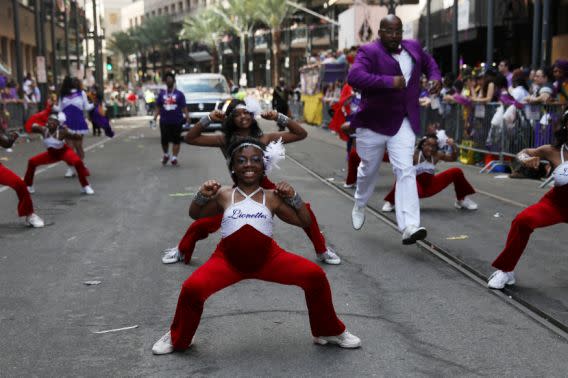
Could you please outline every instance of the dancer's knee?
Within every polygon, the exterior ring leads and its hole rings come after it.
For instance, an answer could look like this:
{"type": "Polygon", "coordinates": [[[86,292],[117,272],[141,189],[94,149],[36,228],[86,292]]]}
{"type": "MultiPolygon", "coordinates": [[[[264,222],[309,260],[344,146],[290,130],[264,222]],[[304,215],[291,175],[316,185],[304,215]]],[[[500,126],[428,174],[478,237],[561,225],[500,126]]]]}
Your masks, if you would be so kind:
{"type": "Polygon", "coordinates": [[[316,264],[310,262],[310,265],[306,264],[303,268],[302,280],[301,284],[302,288],[306,291],[313,290],[319,290],[323,287],[327,286],[328,284],[326,273],[323,270],[323,269],[316,264]]]}
{"type": "Polygon", "coordinates": [[[520,230],[522,232],[526,232],[530,233],[533,232],[535,227],[533,223],[534,223],[533,218],[527,213],[523,211],[523,212],[519,213],[514,219],[512,223],[512,228],[516,228],[520,230]]]}
{"type": "Polygon", "coordinates": [[[206,289],[206,285],[202,283],[198,280],[192,280],[190,276],[182,285],[180,296],[180,299],[189,305],[193,307],[202,307],[206,300],[209,295],[206,289]]]}

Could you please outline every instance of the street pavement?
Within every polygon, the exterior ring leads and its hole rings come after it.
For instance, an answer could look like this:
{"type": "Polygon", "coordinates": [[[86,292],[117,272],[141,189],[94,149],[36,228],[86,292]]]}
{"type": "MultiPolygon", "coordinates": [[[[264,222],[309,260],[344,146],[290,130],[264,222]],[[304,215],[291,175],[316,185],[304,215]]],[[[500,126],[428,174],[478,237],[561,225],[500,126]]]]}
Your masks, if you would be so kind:
{"type": "MultiPolygon", "coordinates": [[[[330,133],[309,127],[309,139],[288,147],[289,157],[271,177],[275,181],[286,179],[312,205],[329,244],[343,259],[342,266],[323,266],[331,283],[336,310],[351,332],[362,338],[363,348],[354,351],[312,344],[303,292],[299,288],[246,280],[209,298],[193,345],[187,352],[153,357],[150,346],[169,329],[182,282],[209,257],[219,239],[218,232],[198,244],[191,264],[162,265],[160,251],[177,243],[190,222],[186,210],[192,195],[203,181],[212,177],[228,184],[230,179],[220,151],[183,145],[178,168],[161,166],[158,132],[147,128],[147,119],[137,118],[117,121],[115,139],[87,137],[87,160],[94,196],[82,196],[77,179],[64,179],[65,166],[58,164],[36,174],[34,205],[48,225],[42,229],[27,229],[16,215],[16,197],[13,191],[0,189],[0,376],[449,376],[565,376],[568,369],[566,335],[551,329],[520,308],[420,247],[401,245],[400,234],[382,219],[369,213],[363,230],[354,232],[349,219],[353,201],[340,189],[345,157],[343,145],[330,133]],[[95,280],[101,284],[88,286],[83,282],[95,280]],[[117,332],[96,333],[123,328],[117,332]]],[[[481,194],[474,196],[481,209],[473,214],[455,210],[450,190],[423,202],[423,223],[429,228],[429,239],[482,273],[491,273],[490,262],[503,246],[509,223],[521,204],[530,204],[544,193],[534,181],[512,182],[481,175],[466,167],[466,175],[478,189],[504,197],[508,202],[481,194]],[[447,240],[462,233],[469,239],[447,240]]],[[[535,232],[518,270],[518,291],[543,300],[538,305],[562,319],[566,314],[565,248],[562,226],[535,232]]],[[[284,248],[314,260],[314,248],[301,230],[277,221],[275,238],[284,248]]],[[[27,158],[44,149],[37,139],[17,144],[11,154],[0,150],[0,161],[23,177],[27,158]]],[[[387,164],[372,205],[378,208],[393,180],[387,164]]]]}

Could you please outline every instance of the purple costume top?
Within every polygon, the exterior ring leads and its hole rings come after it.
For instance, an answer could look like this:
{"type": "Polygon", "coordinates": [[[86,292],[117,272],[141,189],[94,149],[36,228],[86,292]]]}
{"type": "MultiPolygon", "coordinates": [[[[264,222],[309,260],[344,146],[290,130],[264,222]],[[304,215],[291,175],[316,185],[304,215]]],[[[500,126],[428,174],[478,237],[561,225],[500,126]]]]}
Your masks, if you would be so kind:
{"type": "Polygon", "coordinates": [[[105,133],[105,135],[112,138],[115,134],[111,127],[109,119],[104,115],[99,112],[99,108],[101,104],[98,99],[95,100],[93,109],[89,113],[91,121],[94,125],[103,129],[105,133]]]}
{"type": "Polygon", "coordinates": [[[383,45],[380,40],[361,46],[348,76],[348,83],[361,92],[361,104],[351,123],[352,128],[367,128],[378,133],[389,136],[395,135],[401,127],[403,119],[407,117],[414,132],[418,134],[420,130],[419,111],[420,77],[422,73],[426,74],[429,80],[441,80],[441,75],[439,69],[433,58],[423,51],[419,43],[413,40],[403,40],[401,44],[402,48],[407,51],[413,61],[413,67],[410,79],[406,84],[406,88],[402,89],[393,88],[394,77],[403,75],[398,61],[393,58],[383,45]]]}
{"type": "Polygon", "coordinates": [[[85,91],[78,91],[74,89],[70,94],[60,99],[58,108],[60,112],[64,112],[66,119],[66,126],[72,131],[78,134],[87,134],[89,131],[87,123],[84,116],[84,112],[93,109],[94,105],[89,103],[85,91]]]}

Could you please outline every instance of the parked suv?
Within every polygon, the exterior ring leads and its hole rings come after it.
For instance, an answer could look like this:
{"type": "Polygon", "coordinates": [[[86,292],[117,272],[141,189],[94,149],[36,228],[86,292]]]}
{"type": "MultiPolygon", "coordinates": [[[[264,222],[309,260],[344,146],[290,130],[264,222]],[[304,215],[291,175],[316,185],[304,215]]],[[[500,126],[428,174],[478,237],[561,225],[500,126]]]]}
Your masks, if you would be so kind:
{"type": "MultiPolygon", "coordinates": [[[[192,126],[198,122],[202,117],[207,115],[212,111],[216,109],[222,109],[224,104],[231,99],[229,87],[225,78],[219,74],[181,74],[176,76],[176,85],[177,89],[184,93],[190,114],[192,126]]],[[[221,129],[221,124],[217,123],[213,123],[207,128],[207,132],[221,129]]]]}

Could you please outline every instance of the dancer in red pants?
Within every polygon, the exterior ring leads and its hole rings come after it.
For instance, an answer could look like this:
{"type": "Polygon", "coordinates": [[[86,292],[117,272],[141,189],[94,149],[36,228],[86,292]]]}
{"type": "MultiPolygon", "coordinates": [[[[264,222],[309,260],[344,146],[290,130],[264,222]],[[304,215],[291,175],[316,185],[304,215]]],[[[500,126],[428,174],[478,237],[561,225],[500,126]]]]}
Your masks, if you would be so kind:
{"type": "MultiPolygon", "coordinates": [[[[25,217],[26,224],[35,228],[39,228],[44,227],[44,221],[36,214],[34,212],[33,204],[29,193],[24,182],[17,175],[0,163],[0,185],[5,185],[15,190],[19,200],[18,207],[18,215],[21,217],[25,217]]],[[[7,136],[1,128],[0,131],[0,146],[4,148],[10,148],[18,137],[16,133],[7,136]]]]}
{"type": "Polygon", "coordinates": [[[195,219],[222,213],[221,240],[211,258],[197,270],[183,283],[174,318],[169,331],[155,343],[152,349],[154,354],[164,354],[184,350],[191,345],[201,318],[205,301],[213,294],[244,279],[255,279],[301,287],[304,291],[308,309],[310,324],[314,342],[320,344],[333,343],[345,348],[358,348],[361,344],[360,339],[348,332],[334,310],[330,287],[325,274],[321,268],[307,259],[285,251],[272,239],[274,214],[287,223],[304,228],[311,224],[310,213],[298,194],[289,184],[281,182],[272,190],[265,190],[259,185],[267,169],[279,155],[270,153],[256,138],[246,138],[235,142],[228,149],[229,165],[235,186],[221,187],[215,180],[209,180],[202,185],[190,206],[190,216],[195,219]]]}
{"type": "Polygon", "coordinates": [[[545,145],[535,149],[525,149],[516,156],[526,167],[538,168],[541,159],[549,161],[554,169],[552,174],[554,179],[554,187],[540,199],[538,203],[528,207],[516,216],[511,225],[505,247],[501,253],[491,265],[497,269],[489,278],[488,287],[494,289],[502,289],[507,285],[515,284],[514,270],[527,245],[530,236],[535,229],[554,225],[560,223],[568,223],[568,110],[564,115],[560,129],[555,132],[557,143],[553,145],[545,145]]]}
{"type": "MultiPolygon", "coordinates": [[[[451,184],[454,184],[456,195],[455,207],[459,209],[476,210],[479,206],[468,197],[476,192],[471,185],[466,179],[462,170],[456,167],[448,169],[438,174],[435,173],[435,165],[440,161],[454,162],[457,158],[457,150],[452,139],[448,138],[446,142],[451,149],[451,153],[447,154],[438,150],[439,146],[436,135],[426,135],[419,143],[416,150],[414,158],[416,173],[417,186],[419,198],[426,198],[431,197],[440,192],[451,184]]],[[[385,202],[382,208],[382,212],[390,212],[394,210],[395,204],[395,193],[396,187],[395,185],[388,195],[384,198],[385,202]]]]}
{"type": "MultiPolygon", "coordinates": [[[[300,124],[284,115],[273,111],[260,114],[265,119],[275,121],[279,125],[289,129],[288,131],[263,134],[254,117],[254,108],[242,101],[233,100],[229,105],[225,113],[218,111],[213,112],[199,121],[185,136],[185,142],[192,145],[221,148],[222,152],[226,155],[225,149],[232,141],[245,137],[253,137],[265,144],[281,139],[285,143],[291,143],[304,139],[308,134],[300,124]],[[212,122],[223,122],[223,135],[203,135],[203,130],[212,122]]],[[[181,241],[177,246],[163,251],[162,262],[166,264],[173,263],[183,260],[189,264],[197,240],[205,239],[209,234],[218,230],[221,225],[221,216],[203,218],[191,224],[181,241]]],[[[327,246],[314,214],[308,204],[308,209],[312,219],[311,225],[304,230],[312,242],[319,261],[334,265],[340,264],[340,258],[332,249],[327,246]]],[[[272,189],[275,185],[265,178],[262,183],[263,188],[272,189]]]]}
{"type": "Polygon", "coordinates": [[[65,117],[63,113],[59,113],[59,117],[54,114],[50,115],[46,127],[42,127],[37,125],[32,125],[32,132],[42,134],[44,138],[43,141],[47,151],[33,157],[28,160],[28,165],[24,180],[30,193],[35,193],[33,182],[35,170],[38,166],[54,163],[60,161],[64,161],[70,166],[75,167],[82,188],[81,193],[89,195],[95,194],[86,177],[90,174],[79,157],[70,147],[65,144],[64,140],[78,137],[82,137],[74,133],[68,132],[66,127],[61,125],[65,122],[65,117]]]}

